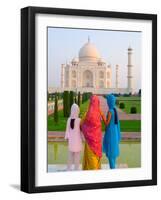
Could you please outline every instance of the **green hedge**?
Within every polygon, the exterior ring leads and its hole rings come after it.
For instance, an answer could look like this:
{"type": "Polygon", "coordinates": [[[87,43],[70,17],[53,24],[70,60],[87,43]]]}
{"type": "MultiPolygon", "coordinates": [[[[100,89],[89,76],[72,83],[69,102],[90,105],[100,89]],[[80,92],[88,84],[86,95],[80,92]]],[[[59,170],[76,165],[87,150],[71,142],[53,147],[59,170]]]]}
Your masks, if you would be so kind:
{"type": "Polygon", "coordinates": [[[120,108],[123,109],[125,108],[125,105],[122,101],[119,105],[120,108]]]}
{"type": "Polygon", "coordinates": [[[132,114],[137,113],[137,108],[135,107],[131,107],[130,112],[132,114]]]}
{"type": "Polygon", "coordinates": [[[77,103],[79,107],[81,103],[81,95],[79,91],[78,93],[78,102],[77,103]]]}
{"type": "Polygon", "coordinates": [[[55,99],[54,112],[54,122],[57,123],[58,123],[59,119],[58,112],[58,96],[59,95],[55,94],[55,99]]]}
{"type": "Polygon", "coordinates": [[[74,92],[72,91],[71,90],[69,95],[70,97],[70,109],[71,107],[74,102],[74,92]]]}
{"type": "Polygon", "coordinates": [[[70,111],[70,102],[69,91],[64,91],[63,96],[63,105],[64,117],[69,117],[70,111]]]}

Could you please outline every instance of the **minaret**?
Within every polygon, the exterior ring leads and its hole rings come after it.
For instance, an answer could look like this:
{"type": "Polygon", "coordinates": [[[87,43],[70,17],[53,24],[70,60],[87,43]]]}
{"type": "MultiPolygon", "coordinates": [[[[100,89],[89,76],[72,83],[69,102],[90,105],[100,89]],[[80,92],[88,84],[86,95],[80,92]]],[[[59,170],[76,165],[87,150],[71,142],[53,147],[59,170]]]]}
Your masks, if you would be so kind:
{"type": "Polygon", "coordinates": [[[63,63],[61,66],[61,87],[64,88],[64,73],[65,67],[63,63]]]}
{"type": "Polygon", "coordinates": [[[128,67],[127,74],[128,85],[127,88],[129,93],[132,92],[133,92],[133,82],[132,69],[133,67],[132,62],[132,58],[133,50],[130,46],[128,49],[128,62],[127,69],[128,67]]]}
{"type": "Polygon", "coordinates": [[[90,43],[90,36],[88,36],[88,43],[90,43]]]}
{"type": "Polygon", "coordinates": [[[118,73],[119,65],[116,65],[116,89],[118,89],[118,73]]]}

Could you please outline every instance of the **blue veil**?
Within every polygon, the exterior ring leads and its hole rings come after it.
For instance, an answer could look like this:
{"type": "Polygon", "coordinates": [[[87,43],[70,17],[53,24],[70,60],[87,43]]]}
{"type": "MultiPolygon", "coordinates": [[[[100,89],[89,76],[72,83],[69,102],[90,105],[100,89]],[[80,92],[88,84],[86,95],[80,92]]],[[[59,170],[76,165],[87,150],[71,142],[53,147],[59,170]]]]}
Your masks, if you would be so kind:
{"type": "Polygon", "coordinates": [[[114,95],[110,94],[106,96],[107,103],[109,108],[109,111],[112,115],[109,125],[106,127],[105,132],[104,138],[103,141],[103,150],[106,154],[107,157],[114,157],[116,158],[119,154],[119,143],[121,138],[120,129],[120,124],[117,110],[115,106],[116,101],[116,97],[114,95]]]}

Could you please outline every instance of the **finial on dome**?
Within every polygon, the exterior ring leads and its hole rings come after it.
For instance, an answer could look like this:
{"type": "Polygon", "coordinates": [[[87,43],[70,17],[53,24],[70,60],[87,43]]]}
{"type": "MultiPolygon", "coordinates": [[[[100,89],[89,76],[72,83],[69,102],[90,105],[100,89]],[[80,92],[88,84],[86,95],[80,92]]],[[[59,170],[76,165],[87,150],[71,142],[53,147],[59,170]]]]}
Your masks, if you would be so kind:
{"type": "Polygon", "coordinates": [[[88,35],[88,43],[90,43],[90,37],[88,35]]]}

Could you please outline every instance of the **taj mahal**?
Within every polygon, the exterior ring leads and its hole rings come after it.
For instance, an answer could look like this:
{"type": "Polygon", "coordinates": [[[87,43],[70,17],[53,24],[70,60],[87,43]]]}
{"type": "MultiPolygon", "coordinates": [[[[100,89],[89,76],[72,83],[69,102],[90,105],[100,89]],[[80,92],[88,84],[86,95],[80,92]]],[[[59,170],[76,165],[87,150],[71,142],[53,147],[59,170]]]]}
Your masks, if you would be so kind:
{"type": "Polygon", "coordinates": [[[88,41],[81,47],[79,51],[78,58],[76,57],[73,58],[70,63],[62,64],[61,67],[61,87],[57,88],[49,88],[49,93],[56,92],[61,92],[66,90],[71,91],[71,90],[76,92],[80,91],[81,93],[86,92],[92,92],[93,94],[97,94],[118,93],[133,93],[134,88],[133,87],[133,77],[132,68],[133,70],[132,59],[133,50],[130,46],[127,50],[127,74],[122,74],[127,80],[127,86],[128,87],[124,88],[119,87],[119,66],[117,63],[115,66],[115,87],[112,87],[112,74],[111,65],[106,62],[105,59],[102,58],[95,45],[91,42],[89,37],[88,36],[88,41]]]}

